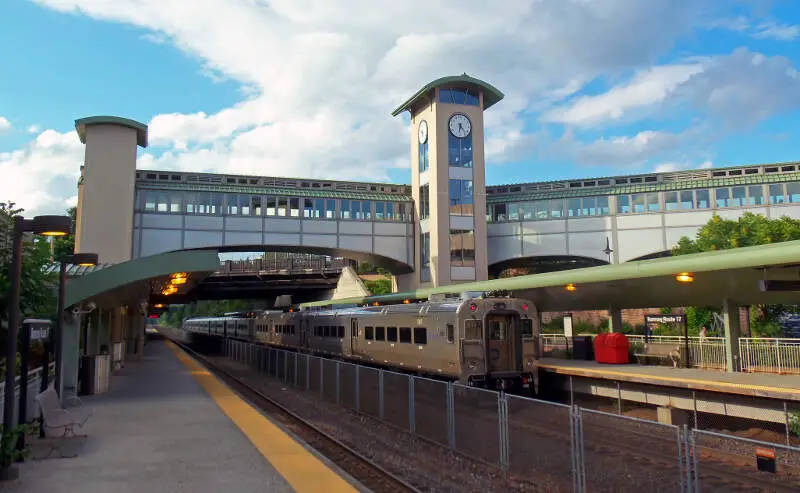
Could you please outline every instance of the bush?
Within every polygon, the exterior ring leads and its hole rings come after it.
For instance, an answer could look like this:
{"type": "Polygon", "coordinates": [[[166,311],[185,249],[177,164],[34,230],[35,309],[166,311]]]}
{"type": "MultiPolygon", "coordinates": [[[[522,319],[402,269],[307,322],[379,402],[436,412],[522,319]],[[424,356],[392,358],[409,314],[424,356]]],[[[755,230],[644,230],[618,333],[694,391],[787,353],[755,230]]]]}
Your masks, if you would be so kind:
{"type": "Polygon", "coordinates": [[[790,421],[789,423],[791,432],[800,438],[800,412],[795,412],[790,414],[790,421]]]}

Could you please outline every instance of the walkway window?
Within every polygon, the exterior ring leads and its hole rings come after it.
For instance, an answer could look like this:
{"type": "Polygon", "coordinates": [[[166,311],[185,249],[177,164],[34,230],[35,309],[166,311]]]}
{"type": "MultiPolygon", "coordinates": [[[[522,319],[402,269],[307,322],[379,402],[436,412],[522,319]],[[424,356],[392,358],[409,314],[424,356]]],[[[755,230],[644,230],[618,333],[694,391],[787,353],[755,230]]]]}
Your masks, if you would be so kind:
{"type": "Polygon", "coordinates": [[[326,219],[334,219],[336,216],[336,200],[332,199],[326,199],[325,202],[326,203],[325,216],[326,219]]]}
{"type": "Polygon", "coordinates": [[[419,171],[421,173],[427,171],[429,164],[429,139],[424,143],[418,143],[418,149],[419,171]]]}
{"type": "Polygon", "coordinates": [[[800,182],[791,182],[786,184],[788,198],[790,203],[800,203],[800,182]]]}
{"type": "Polygon", "coordinates": [[[646,210],[645,194],[631,194],[631,207],[633,213],[644,213],[646,210]]]}
{"type": "Polygon", "coordinates": [[[474,231],[470,230],[450,230],[450,254],[451,266],[466,266],[471,267],[475,265],[475,244],[474,231]]]}
{"type": "Polygon", "coordinates": [[[147,212],[155,212],[157,205],[157,193],[150,191],[144,192],[145,196],[144,203],[145,205],[144,210],[147,212]]]}
{"type": "Polygon", "coordinates": [[[184,195],[184,202],[185,206],[184,211],[188,214],[195,214],[195,208],[196,194],[192,193],[188,193],[184,195]]]}
{"type": "Polygon", "coordinates": [[[749,186],[747,189],[747,205],[764,205],[765,199],[763,193],[763,186],[759,185],[749,186]]]}
{"type": "Polygon", "coordinates": [[[307,199],[303,199],[303,218],[310,219],[314,217],[314,200],[305,198],[307,199]]]}
{"type": "Polygon", "coordinates": [[[494,222],[502,222],[506,221],[507,213],[506,214],[507,208],[507,204],[495,204],[493,207],[493,218],[494,222]]]}
{"type": "Polygon", "coordinates": [[[784,188],[784,184],[774,184],[769,186],[769,196],[770,204],[781,204],[786,202],[786,198],[784,188]]]}
{"type": "Polygon", "coordinates": [[[350,217],[350,201],[348,200],[341,200],[340,203],[340,217],[343,219],[349,219],[350,217]]]}
{"type": "Polygon", "coordinates": [[[410,215],[411,205],[403,203],[398,203],[398,219],[401,221],[406,222],[410,221],[410,215]]]}
{"type": "Polygon", "coordinates": [[[567,200],[567,209],[568,217],[576,217],[580,215],[581,203],[581,198],[571,198],[567,200]]]}
{"type": "MultiPolygon", "coordinates": [[[[395,208],[395,204],[391,202],[389,202],[385,204],[385,218],[390,221],[395,220],[395,214],[394,212],[395,208]]],[[[377,207],[377,202],[376,205],[377,207]]]]}
{"type": "Polygon", "coordinates": [[[745,205],[747,200],[747,192],[746,187],[733,187],[731,190],[731,205],[735,207],[740,207],[745,205]]]}
{"type": "Polygon", "coordinates": [[[277,213],[277,200],[274,196],[266,197],[266,216],[275,216],[277,213]]]}
{"type": "Polygon", "coordinates": [[[471,168],[473,165],[473,160],[472,133],[463,138],[454,137],[448,130],[448,161],[450,166],[471,168]]]}
{"type": "Polygon", "coordinates": [[[564,217],[564,200],[559,199],[549,201],[550,205],[550,217],[555,218],[560,218],[564,217]]]}
{"type": "Polygon", "coordinates": [[[657,212],[661,211],[660,197],[658,192],[651,192],[646,194],[647,208],[647,212],[657,212]]]}
{"type": "Polygon", "coordinates": [[[631,212],[630,199],[629,195],[618,195],[617,198],[617,212],[623,214],[627,214],[631,212]]]}
{"type": "Polygon", "coordinates": [[[450,179],[449,185],[450,214],[457,215],[473,215],[474,210],[473,183],[471,180],[462,180],[450,179]]]}
{"type": "Polygon", "coordinates": [[[385,203],[383,202],[375,202],[375,220],[384,220],[385,218],[385,203]]]}
{"type": "Polygon", "coordinates": [[[721,208],[730,207],[731,203],[730,189],[726,188],[718,188],[715,190],[716,206],[717,208],[721,208]]]}
{"type": "Polygon", "coordinates": [[[239,196],[235,194],[227,194],[227,205],[226,214],[231,215],[238,215],[239,211],[238,202],[239,196]]]}
{"type": "Polygon", "coordinates": [[[300,217],[300,199],[296,197],[292,197],[289,199],[290,211],[290,216],[293,217],[300,217]]]}
{"type": "Polygon", "coordinates": [[[419,216],[420,214],[420,220],[426,219],[430,214],[429,191],[429,184],[424,185],[420,186],[420,191],[419,196],[420,206],[419,216]]]}
{"type": "Polygon", "coordinates": [[[698,209],[709,209],[711,205],[710,190],[705,189],[701,190],[695,190],[695,207],[698,209]]]}
{"type": "Polygon", "coordinates": [[[480,104],[479,95],[476,90],[466,89],[439,89],[439,101],[443,103],[477,106],[480,104]]]}
{"type": "Polygon", "coordinates": [[[320,218],[325,217],[325,199],[315,199],[313,206],[313,213],[312,217],[317,219],[320,218]]]}

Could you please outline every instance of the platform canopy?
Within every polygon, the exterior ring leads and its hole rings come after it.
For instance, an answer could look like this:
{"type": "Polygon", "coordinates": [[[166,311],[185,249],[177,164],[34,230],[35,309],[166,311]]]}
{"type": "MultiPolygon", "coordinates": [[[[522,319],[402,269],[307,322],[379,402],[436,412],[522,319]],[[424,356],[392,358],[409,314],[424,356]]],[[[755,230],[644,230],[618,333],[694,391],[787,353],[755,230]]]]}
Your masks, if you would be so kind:
{"type": "Polygon", "coordinates": [[[90,300],[102,306],[114,306],[137,300],[148,300],[154,286],[167,281],[173,273],[189,273],[189,281],[186,290],[220,268],[219,254],[215,249],[170,252],[136,259],[89,272],[68,282],[66,286],[65,308],[79,303],[90,300]]]}
{"type": "Polygon", "coordinates": [[[437,294],[507,290],[512,292],[513,296],[531,300],[540,311],[593,310],[690,306],[720,306],[724,298],[740,306],[756,304],[800,304],[800,291],[764,291],[760,283],[763,279],[800,282],[800,240],[774,244],[654,259],[477,282],[471,282],[385,295],[314,302],[300,305],[304,307],[391,302],[402,301],[406,299],[426,299],[431,295],[437,294]],[[692,282],[679,282],[676,277],[681,273],[691,273],[692,282]],[[567,285],[573,285],[575,290],[566,290],[567,285]]]}

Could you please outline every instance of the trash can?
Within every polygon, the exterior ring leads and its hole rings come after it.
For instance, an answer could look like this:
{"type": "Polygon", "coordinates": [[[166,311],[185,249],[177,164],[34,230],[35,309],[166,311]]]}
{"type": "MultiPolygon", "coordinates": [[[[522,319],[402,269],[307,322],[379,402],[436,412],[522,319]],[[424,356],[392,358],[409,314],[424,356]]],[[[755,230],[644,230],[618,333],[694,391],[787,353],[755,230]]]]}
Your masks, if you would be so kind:
{"type": "Polygon", "coordinates": [[[111,360],[111,355],[94,355],[82,356],[80,360],[79,375],[79,395],[92,395],[107,392],[110,378],[111,360]]]}
{"type": "Polygon", "coordinates": [[[580,336],[573,336],[572,341],[573,350],[572,355],[574,360],[583,360],[590,361],[594,359],[593,337],[590,335],[582,335],[580,336]]]}

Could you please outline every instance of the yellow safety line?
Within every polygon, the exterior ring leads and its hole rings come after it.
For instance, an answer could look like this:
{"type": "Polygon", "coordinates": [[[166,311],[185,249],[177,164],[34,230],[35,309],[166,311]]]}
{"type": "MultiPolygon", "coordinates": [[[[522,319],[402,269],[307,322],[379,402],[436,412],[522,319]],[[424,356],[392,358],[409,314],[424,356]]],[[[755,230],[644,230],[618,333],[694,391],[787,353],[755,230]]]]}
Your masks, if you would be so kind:
{"type": "Polygon", "coordinates": [[[222,410],[241,430],[259,451],[275,468],[297,493],[319,493],[357,492],[358,490],[238,396],[197,361],[186,354],[171,342],[166,341],[178,358],[190,371],[194,377],[206,390],[222,410]]]}
{"type": "Polygon", "coordinates": [[[565,372],[581,372],[613,376],[622,376],[644,378],[669,382],[676,382],[709,385],[741,389],[747,389],[794,394],[800,394],[800,390],[790,388],[774,387],[746,384],[740,384],[728,382],[712,380],[702,380],[678,377],[667,377],[655,375],[625,372],[621,372],[612,370],[599,370],[588,368],[563,366],[547,364],[539,364],[538,366],[542,368],[548,368],[565,372]]]}

